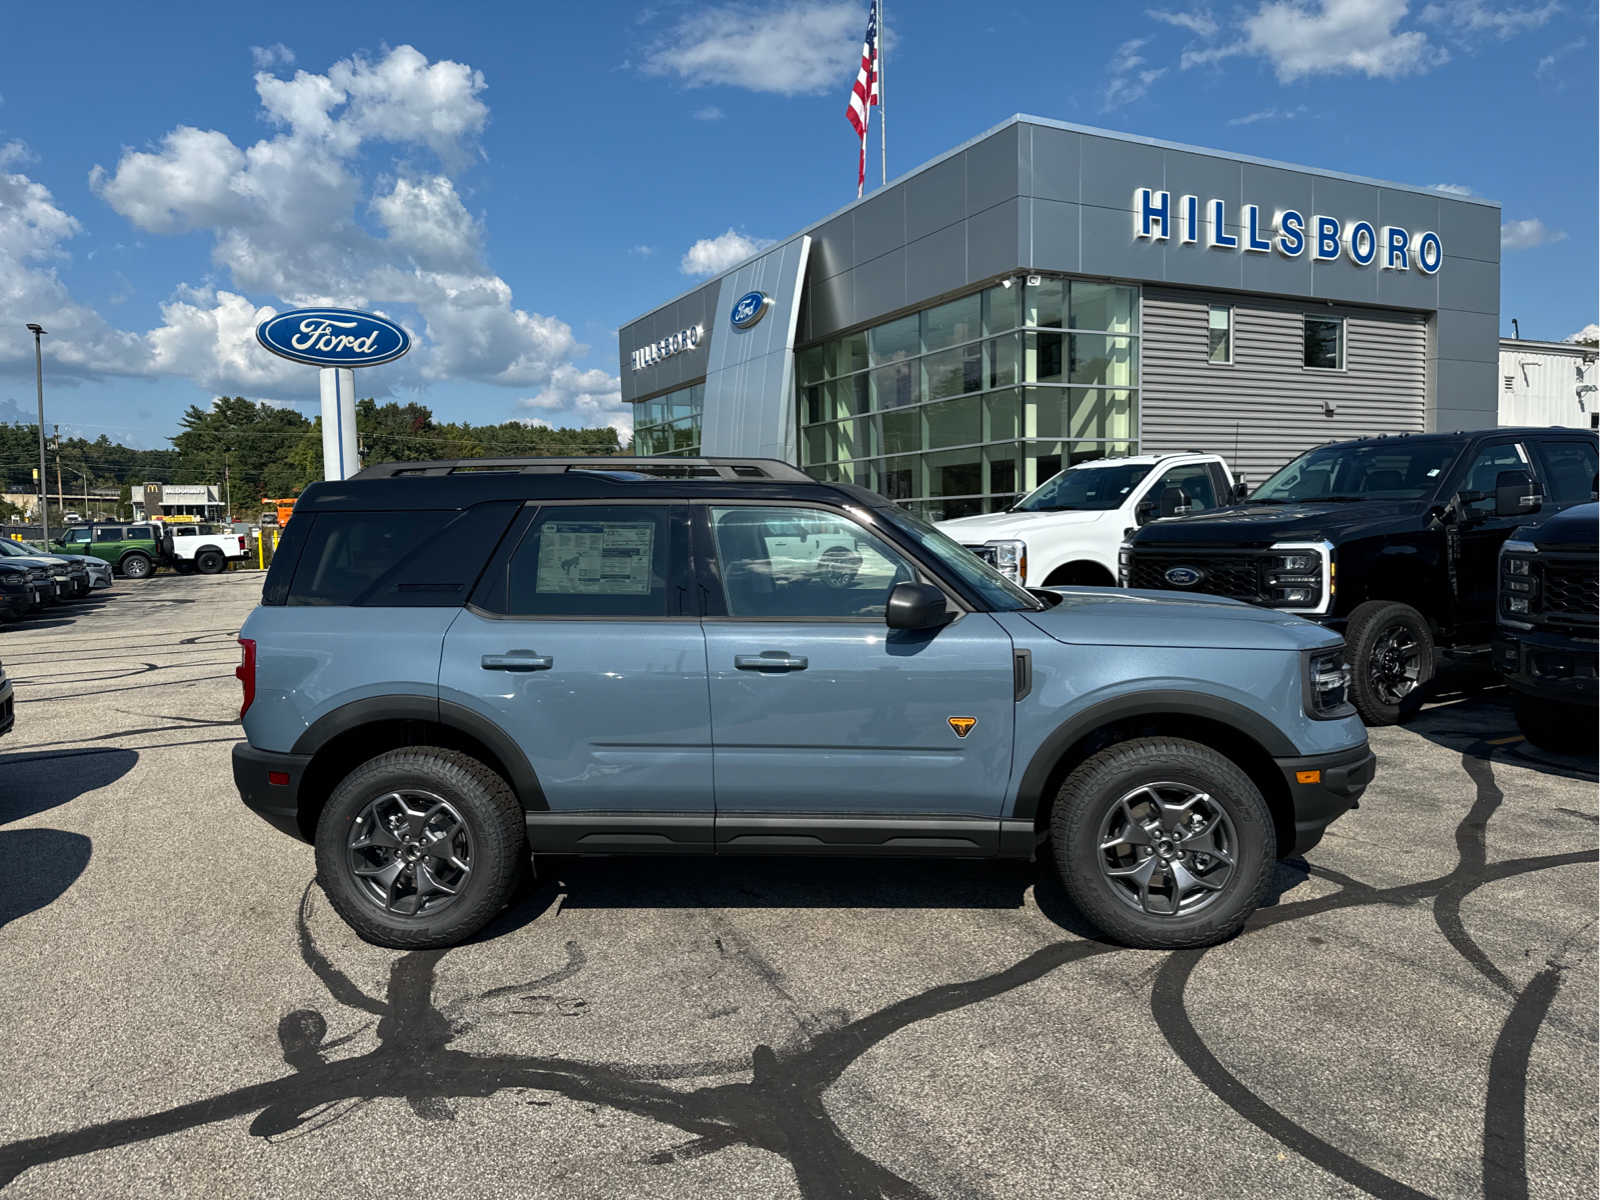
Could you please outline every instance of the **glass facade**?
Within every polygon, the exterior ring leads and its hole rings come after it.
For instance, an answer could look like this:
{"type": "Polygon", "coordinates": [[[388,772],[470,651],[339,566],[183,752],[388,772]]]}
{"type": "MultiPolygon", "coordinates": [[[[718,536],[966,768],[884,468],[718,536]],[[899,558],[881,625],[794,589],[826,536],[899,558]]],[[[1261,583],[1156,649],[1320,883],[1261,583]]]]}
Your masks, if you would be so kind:
{"type": "Polygon", "coordinates": [[[631,453],[638,455],[699,455],[701,442],[701,428],[704,398],[704,383],[695,384],[636,403],[634,407],[634,433],[631,453]]]}
{"type": "Polygon", "coordinates": [[[1046,276],[1011,281],[796,352],[799,464],[818,479],[859,483],[930,519],[946,519],[1005,508],[1062,468],[1089,459],[1137,452],[1139,289],[1134,286],[1046,276]]]}

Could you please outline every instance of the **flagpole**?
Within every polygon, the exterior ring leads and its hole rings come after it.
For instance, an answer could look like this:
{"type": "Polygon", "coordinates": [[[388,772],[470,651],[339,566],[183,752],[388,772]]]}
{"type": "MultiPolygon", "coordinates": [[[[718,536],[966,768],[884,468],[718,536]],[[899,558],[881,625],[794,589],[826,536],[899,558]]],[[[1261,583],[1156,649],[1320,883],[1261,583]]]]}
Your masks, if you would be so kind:
{"type": "Polygon", "coordinates": [[[882,0],[878,0],[878,94],[880,115],[881,187],[887,182],[886,130],[886,114],[884,80],[885,40],[884,6],[882,0]]]}

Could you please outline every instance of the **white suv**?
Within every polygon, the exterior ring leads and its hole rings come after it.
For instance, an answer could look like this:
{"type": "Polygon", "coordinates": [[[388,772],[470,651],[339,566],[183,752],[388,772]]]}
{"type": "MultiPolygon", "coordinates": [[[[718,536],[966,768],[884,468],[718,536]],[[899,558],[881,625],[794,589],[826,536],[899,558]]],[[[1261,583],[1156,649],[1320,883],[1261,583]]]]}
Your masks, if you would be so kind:
{"type": "Polygon", "coordinates": [[[1055,475],[1008,511],[939,522],[937,528],[979,555],[1009,577],[1027,586],[1118,585],[1118,552],[1127,530],[1153,519],[1203,512],[1233,503],[1237,486],[1227,464],[1217,455],[1192,453],[1099,459],[1078,464],[1055,475]]]}

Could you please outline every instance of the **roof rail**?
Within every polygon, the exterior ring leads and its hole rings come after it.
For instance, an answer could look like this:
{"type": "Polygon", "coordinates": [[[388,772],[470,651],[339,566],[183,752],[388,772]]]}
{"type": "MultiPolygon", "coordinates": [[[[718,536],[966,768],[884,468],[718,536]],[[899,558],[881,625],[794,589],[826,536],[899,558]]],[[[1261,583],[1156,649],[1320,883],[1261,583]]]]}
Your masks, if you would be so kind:
{"type": "Polygon", "coordinates": [[[356,479],[388,479],[404,477],[461,475],[494,473],[555,474],[574,472],[633,473],[658,478],[695,478],[744,481],[757,480],[797,482],[817,482],[795,466],[773,458],[588,456],[584,457],[545,457],[485,458],[388,463],[369,466],[352,477],[356,479]]]}

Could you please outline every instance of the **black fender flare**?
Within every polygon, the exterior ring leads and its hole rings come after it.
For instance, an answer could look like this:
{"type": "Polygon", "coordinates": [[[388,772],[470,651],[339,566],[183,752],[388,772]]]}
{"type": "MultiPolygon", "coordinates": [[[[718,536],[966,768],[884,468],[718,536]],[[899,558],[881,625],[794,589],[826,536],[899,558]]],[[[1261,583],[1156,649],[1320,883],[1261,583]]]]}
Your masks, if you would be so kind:
{"type": "Polygon", "coordinates": [[[335,738],[363,726],[393,721],[414,720],[441,725],[479,741],[496,755],[505,770],[524,810],[548,811],[549,806],[536,775],[521,747],[494,722],[462,705],[425,696],[399,695],[364,698],[338,707],[318,718],[297,738],[291,753],[310,757],[335,738]]]}
{"type": "Polygon", "coordinates": [[[1047,783],[1058,761],[1074,743],[1098,728],[1117,721],[1143,716],[1190,716],[1225,724],[1253,740],[1274,758],[1295,756],[1302,753],[1275,725],[1257,713],[1233,701],[1203,693],[1177,690],[1154,690],[1127,694],[1099,702],[1066,720],[1044,739],[1025,768],[1011,816],[1015,819],[1032,821],[1039,811],[1047,783]]]}

